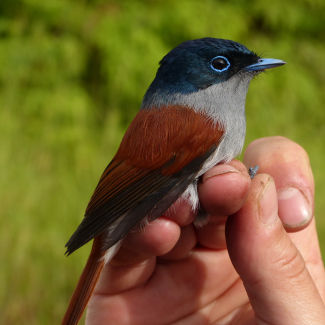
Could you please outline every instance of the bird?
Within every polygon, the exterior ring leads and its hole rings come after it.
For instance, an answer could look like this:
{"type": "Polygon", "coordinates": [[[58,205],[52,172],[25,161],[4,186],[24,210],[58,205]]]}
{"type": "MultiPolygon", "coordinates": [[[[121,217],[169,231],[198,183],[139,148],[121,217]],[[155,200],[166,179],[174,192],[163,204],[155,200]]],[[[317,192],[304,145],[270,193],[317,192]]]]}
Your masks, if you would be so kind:
{"type": "Polygon", "coordinates": [[[281,66],[287,63],[277,59],[262,58],[240,43],[230,40],[207,37],[183,42],[168,53],[161,61],[155,77],[145,94],[139,111],[128,128],[115,155],[104,171],[86,209],[85,216],[76,230],[66,244],[66,254],[69,255],[94,238],[91,252],[68,307],[61,325],[74,325],[78,323],[89,300],[104,265],[109,262],[119,249],[123,240],[128,233],[140,225],[148,223],[158,218],[176,201],[181,198],[189,203],[193,211],[198,211],[194,224],[199,225],[206,223],[207,214],[200,210],[197,189],[199,177],[218,163],[227,163],[241,153],[244,143],[246,130],[245,107],[246,96],[250,82],[254,77],[265,70],[281,66]]]}

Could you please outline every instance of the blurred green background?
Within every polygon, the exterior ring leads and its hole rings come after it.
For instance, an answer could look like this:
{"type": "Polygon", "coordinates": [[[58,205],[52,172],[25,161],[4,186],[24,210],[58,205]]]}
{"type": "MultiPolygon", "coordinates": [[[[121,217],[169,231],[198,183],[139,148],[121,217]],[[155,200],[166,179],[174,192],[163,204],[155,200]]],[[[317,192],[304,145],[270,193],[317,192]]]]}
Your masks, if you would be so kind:
{"type": "Polygon", "coordinates": [[[90,246],[81,249],[68,258],[64,256],[64,245],[82,218],[84,210],[102,172],[114,154],[128,125],[138,110],[144,93],[155,75],[159,60],[171,49],[185,40],[209,36],[236,40],[264,56],[285,60],[289,64],[258,78],[251,83],[246,103],[248,132],[245,145],[259,137],[278,135],[286,136],[302,145],[309,154],[316,181],[316,218],[323,254],[325,250],[325,222],[322,213],[325,209],[324,143],[325,139],[325,33],[324,22],[325,2],[321,0],[226,1],[200,0],[155,1],[49,0],[0,0],[0,266],[0,324],[59,324],[85,262],[90,246]]]}

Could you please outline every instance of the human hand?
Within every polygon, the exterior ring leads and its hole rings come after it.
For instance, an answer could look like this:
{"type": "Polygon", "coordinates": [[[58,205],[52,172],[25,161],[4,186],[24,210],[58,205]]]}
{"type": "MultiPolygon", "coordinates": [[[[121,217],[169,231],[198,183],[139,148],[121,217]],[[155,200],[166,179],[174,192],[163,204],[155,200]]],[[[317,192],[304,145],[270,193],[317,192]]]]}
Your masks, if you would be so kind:
{"type": "Polygon", "coordinates": [[[208,224],[200,229],[195,229],[192,223],[195,216],[186,204],[181,202],[174,206],[168,213],[145,227],[143,232],[129,234],[117,255],[104,269],[89,304],[86,323],[90,325],[99,324],[175,324],[291,324],[324,324],[325,308],[322,300],[325,296],[325,282],[324,269],[319,250],[315,224],[311,217],[313,210],[313,180],[307,156],[302,148],[287,139],[277,137],[257,140],[248,147],[244,161],[247,166],[260,165],[259,173],[266,172],[271,175],[259,174],[251,181],[243,164],[235,160],[228,165],[218,165],[205,174],[199,187],[199,194],[202,207],[212,215],[208,224]],[[279,217],[290,231],[303,230],[297,233],[287,234],[276,216],[279,202],[279,217]],[[307,203],[303,206],[293,199],[301,191],[307,203]]]}

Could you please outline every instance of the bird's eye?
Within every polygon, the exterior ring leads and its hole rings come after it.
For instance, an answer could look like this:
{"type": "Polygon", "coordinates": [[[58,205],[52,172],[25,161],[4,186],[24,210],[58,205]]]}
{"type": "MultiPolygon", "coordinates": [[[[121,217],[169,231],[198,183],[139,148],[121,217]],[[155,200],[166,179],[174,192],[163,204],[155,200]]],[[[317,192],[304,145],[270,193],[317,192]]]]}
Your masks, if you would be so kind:
{"type": "Polygon", "coordinates": [[[212,69],[218,72],[221,72],[227,70],[229,68],[230,64],[227,58],[226,58],[222,56],[218,56],[214,58],[213,58],[211,62],[211,65],[212,69]]]}

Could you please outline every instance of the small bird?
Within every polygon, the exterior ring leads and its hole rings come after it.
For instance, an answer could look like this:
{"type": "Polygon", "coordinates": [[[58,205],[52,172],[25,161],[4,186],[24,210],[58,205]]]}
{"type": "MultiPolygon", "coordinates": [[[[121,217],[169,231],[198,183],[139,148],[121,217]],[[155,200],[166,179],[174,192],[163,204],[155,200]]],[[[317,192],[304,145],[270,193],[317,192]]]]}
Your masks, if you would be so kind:
{"type": "MultiPolygon", "coordinates": [[[[246,133],[245,102],[249,84],[253,77],[266,69],[277,67],[286,64],[282,60],[262,58],[239,43],[229,40],[209,38],[203,38],[184,42],[169,52],[161,61],[155,78],[149,87],[143,99],[141,107],[125,134],[116,154],[103,173],[86,209],[85,217],[66,245],[67,249],[66,254],[69,255],[94,238],[89,258],[71,300],[61,325],[72,325],[78,323],[86,306],[103,267],[114,255],[118,250],[124,237],[137,226],[154,220],[163,214],[180,197],[188,202],[194,211],[198,210],[197,184],[199,177],[218,163],[227,163],[238,155],[242,150],[246,133]]],[[[207,214],[199,210],[195,223],[204,224],[207,214]]]]}

